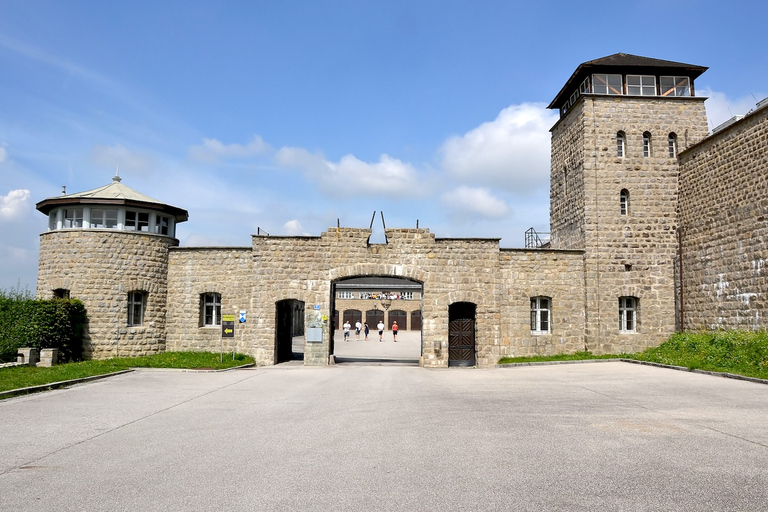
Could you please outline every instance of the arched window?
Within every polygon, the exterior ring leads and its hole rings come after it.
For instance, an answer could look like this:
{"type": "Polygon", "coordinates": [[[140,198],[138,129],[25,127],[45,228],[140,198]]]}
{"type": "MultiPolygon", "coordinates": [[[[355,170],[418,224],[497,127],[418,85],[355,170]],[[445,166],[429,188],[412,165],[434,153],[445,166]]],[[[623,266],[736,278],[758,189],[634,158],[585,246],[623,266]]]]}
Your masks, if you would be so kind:
{"type": "Polygon", "coordinates": [[[217,326],[221,325],[221,295],[218,293],[213,292],[201,294],[201,326],[217,326]]]}
{"type": "Polygon", "coordinates": [[[620,193],[620,215],[628,215],[629,205],[629,191],[626,189],[622,189],[620,193]]]}
{"type": "Polygon", "coordinates": [[[668,152],[669,158],[676,158],[677,154],[677,137],[675,133],[670,133],[668,137],[668,152]]]}
{"type": "Polygon", "coordinates": [[[530,302],[531,307],[530,312],[530,318],[531,332],[534,334],[547,334],[550,332],[551,322],[551,299],[548,297],[538,296],[540,297],[531,297],[530,302]]]}
{"type": "Polygon", "coordinates": [[[619,331],[629,333],[636,332],[637,322],[637,315],[638,299],[634,297],[619,297],[619,331]]]}
{"type": "Polygon", "coordinates": [[[617,157],[623,158],[626,153],[626,137],[624,131],[619,131],[616,136],[617,150],[617,157]]]}
{"type": "Polygon", "coordinates": [[[643,135],[643,157],[647,158],[651,156],[651,136],[650,132],[644,132],[643,135]]]}

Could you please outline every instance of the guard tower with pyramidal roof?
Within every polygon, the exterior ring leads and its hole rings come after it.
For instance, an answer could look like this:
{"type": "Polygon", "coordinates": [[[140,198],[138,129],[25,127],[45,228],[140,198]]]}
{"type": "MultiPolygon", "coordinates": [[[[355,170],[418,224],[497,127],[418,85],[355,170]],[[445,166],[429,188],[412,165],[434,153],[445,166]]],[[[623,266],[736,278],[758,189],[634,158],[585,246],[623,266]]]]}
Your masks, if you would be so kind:
{"type": "Polygon", "coordinates": [[[165,326],[168,266],[168,248],[179,244],[175,236],[176,225],[188,219],[188,211],[164,203],[140,193],[121,183],[117,174],[110,184],[92,190],[45,199],[36,205],[36,209],[49,217],[48,230],[41,234],[37,292],[39,297],[75,297],[82,300],[89,314],[83,350],[84,357],[97,359],[118,356],[139,356],[164,351],[166,340],[165,326]]]}
{"type": "Polygon", "coordinates": [[[703,97],[696,97],[694,82],[707,68],[699,66],[620,53],[580,64],[548,107],[559,110],[560,118],[552,128],[550,210],[551,246],[555,249],[580,249],[585,251],[585,347],[598,353],[634,351],[657,345],[677,329],[675,275],[678,243],[677,239],[678,153],[707,137],[707,122],[703,97]]]}

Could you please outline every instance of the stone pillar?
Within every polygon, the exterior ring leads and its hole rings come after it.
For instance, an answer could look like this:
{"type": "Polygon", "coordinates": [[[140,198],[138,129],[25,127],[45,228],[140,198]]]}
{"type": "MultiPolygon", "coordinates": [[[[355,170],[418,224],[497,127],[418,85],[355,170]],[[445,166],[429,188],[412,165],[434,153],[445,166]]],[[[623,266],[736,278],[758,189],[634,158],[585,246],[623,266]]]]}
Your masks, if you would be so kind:
{"type": "Polygon", "coordinates": [[[38,356],[38,350],[35,348],[26,347],[24,348],[19,348],[17,356],[17,362],[25,364],[31,366],[36,366],[39,359],[38,356]]]}
{"type": "Polygon", "coordinates": [[[41,348],[40,361],[37,366],[46,367],[50,367],[58,364],[58,349],[54,348],[46,348],[42,349],[41,348]]]}

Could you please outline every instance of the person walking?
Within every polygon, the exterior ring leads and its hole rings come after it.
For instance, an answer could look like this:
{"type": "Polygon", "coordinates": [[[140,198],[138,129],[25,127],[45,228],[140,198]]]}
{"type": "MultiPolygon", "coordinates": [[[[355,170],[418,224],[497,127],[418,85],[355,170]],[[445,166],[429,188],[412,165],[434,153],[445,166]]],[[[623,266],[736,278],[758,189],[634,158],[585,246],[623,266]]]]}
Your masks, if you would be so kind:
{"type": "Polygon", "coordinates": [[[344,339],[345,341],[349,341],[349,338],[351,326],[348,320],[347,319],[343,325],[344,339]]]}
{"type": "Polygon", "coordinates": [[[369,337],[369,327],[367,323],[368,322],[365,322],[364,327],[365,341],[367,341],[369,340],[368,335],[369,337]]]}
{"type": "Polygon", "coordinates": [[[358,341],[360,340],[360,336],[362,325],[360,321],[358,320],[355,325],[356,339],[358,341]]]}
{"type": "Polygon", "coordinates": [[[383,333],[385,326],[382,320],[377,325],[379,337],[379,341],[382,342],[383,340],[383,333]]]}
{"type": "Polygon", "coordinates": [[[398,342],[397,341],[398,328],[397,321],[394,321],[392,326],[392,330],[394,342],[398,342]]]}

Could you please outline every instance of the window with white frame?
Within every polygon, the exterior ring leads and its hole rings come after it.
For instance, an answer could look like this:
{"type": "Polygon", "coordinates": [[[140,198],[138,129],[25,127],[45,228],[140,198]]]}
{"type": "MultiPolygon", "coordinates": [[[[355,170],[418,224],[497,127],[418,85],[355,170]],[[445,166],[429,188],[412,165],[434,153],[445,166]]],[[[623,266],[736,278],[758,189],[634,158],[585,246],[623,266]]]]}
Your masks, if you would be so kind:
{"type": "Polygon", "coordinates": [[[669,158],[676,158],[677,152],[677,139],[676,134],[670,133],[668,137],[668,154],[669,158]]]}
{"type": "Polygon", "coordinates": [[[68,209],[70,208],[64,209],[63,218],[63,228],[67,229],[72,228],[83,228],[83,208],[76,208],[68,209]]]}
{"type": "Polygon", "coordinates": [[[531,307],[530,312],[530,320],[531,332],[534,334],[545,334],[550,332],[551,322],[551,299],[548,297],[538,296],[540,297],[532,297],[530,300],[531,307]]]}
{"type": "Polygon", "coordinates": [[[354,293],[350,291],[339,291],[337,295],[339,299],[354,299],[354,293]]]}
{"type": "Polygon", "coordinates": [[[619,332],[631,333],[636,332],[638,299],[634,297],[619,297],[619,332]]]}
{"type": "Polygon", "coordinates": [[[149,232],[149,213],[145,212],[130,211],[126,211],[125,218],[124,229],[130,231],[134,231],[149,232]]]}
{"type": "Polygon", "coordinates": [[[170,218],[166,216],[156,215],[155,222],[155,228],[154,232],[157,234],[168,235],[170,226],[170,218]]]}
{"type": "Polygon", "coordinates": [[[668,76],[660,76],[660,88],[662,96],[691,96],[690,81],[688,77],[668,76]]]}
{"type": "Polygon", "coordinates": [[[622,83],[622,75],[618,74],[592,74],[592,92],[596,94],[619,95],[623,94],[622,83]]]}
{"type": "Polygon", "coordinates": [[[629,207],[629,191],[626,189],[622,189],[620,193],[620,215],[627,215],[629,207]]]}
{"type": "Polygon", "coordinates": [[[205,293],[201,295],[202,321],[202,326],[217,326],[221,325],[221,294],[213,292],[215,293],[205,293]]]}
{"type": "Polygon", "coordinates": [[[90,213],[90,228],[104,228],[113,229],[117,228],[118,222],[118,209],[113,209],[91,208],[90,213]]]}
{"type": "Polygon", "coordinates": [[[617,153],[617,157],[623,158],[626,153],[626,138],[625,133],[621,131],[617,133],[616,138],[617,153]]]}
{"type": "Polygon", "coordinates": [[[644,132],[643,135],[643,158],[647,158],[651,156],[651,134],[648,132],[644,132]]]}
{"type": "Polygon", "coordinates": [[[127,326],[139,326],[143,324],[147,293],[143,291],[133,291],[128,293],[128,311],[127,326]]]}
{"type": "Polygon", "coordinates": [[[412,300],[413,298],[413,292],[411,291],[404,291],[403,293],[402,291],[401,298],[404,300],[412,300]]]}
{"type": "Polygon", "coordinates": [[[656,77],[651,75],[627,75],[626,79],[627,85],[627,95],[650,96],[656,96],[656,77]]]}

